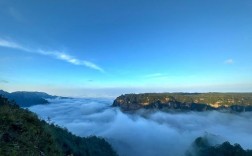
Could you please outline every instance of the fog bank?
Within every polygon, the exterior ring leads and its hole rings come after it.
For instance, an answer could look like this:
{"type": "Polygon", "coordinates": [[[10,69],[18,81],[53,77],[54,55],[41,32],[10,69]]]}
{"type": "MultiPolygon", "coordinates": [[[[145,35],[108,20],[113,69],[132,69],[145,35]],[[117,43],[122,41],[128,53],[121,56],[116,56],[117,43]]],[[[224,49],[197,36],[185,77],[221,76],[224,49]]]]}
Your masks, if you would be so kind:
{"type": "Polygon", "coordinates": [[[38,105],[30,107],[29,109],[37,114],[42,118],[46,120],[50,117],[50,122],[53,122],[61,126],[66,128],[73,133],[80,136],[84,136],[95,135],[103,137],[111,144],[120,156],[136,156],[140,155],[151,156],[184,155],[185,152],[196,138],[200,136],[207,135],[209,136],[214,135],[218,138],[215,142],[220,143],[224,141],[230,141],[230,143],[238,143],[245,149],[249,148],[252,149],[252,113],[233,114],[227,113],[223,113],[214,111],[210,112],[198,112],[176,113],[153,112],[149,113],[143,110],[133,114],[127,114],[123,113],[117,108],[111,108],[110,106],[114,99],[93,98],[85,99],[63,99],[51,100],[49,105],[38,105]]]}

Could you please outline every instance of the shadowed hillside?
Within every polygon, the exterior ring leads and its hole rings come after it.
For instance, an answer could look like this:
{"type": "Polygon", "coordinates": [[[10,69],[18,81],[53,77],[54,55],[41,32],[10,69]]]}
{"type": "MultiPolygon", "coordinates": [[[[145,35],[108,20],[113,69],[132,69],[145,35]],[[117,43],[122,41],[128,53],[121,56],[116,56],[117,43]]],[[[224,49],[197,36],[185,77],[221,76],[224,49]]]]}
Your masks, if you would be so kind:
{"type": "Polygon", "coordinates": [[[207,138],[203,137],[198,137],[200,138],[195,139],[190,150],[186,153],[186,156],[252,156],[252,150],[245,150],[238,144],[231,145],[229,142],[225,142],[221,144],[213,146],[212,146],[210,142],[207,138]]]}
{"type": "Polygon", "coordinates": [[[21,107],[27,107],[38,104],[47,104],[49,103],[46,99],[56,98],[58,96],[53,96],[46,93],[40,92],[32,92],[20,91],[9,93],[2,90],[0,90],[0,95],[1,95],[9,99],[14,101],[21,107]]]}

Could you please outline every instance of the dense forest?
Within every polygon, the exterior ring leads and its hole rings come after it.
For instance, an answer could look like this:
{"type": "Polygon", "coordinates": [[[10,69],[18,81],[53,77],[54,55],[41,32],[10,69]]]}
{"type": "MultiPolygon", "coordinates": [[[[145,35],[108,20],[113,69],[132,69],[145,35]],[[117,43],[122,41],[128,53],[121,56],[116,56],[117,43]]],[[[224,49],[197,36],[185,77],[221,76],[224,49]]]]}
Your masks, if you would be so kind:
{"type": "Polygon", "coordinates": [[[58,126],[53,124],[49,124],[44,121],[39,119],[36,114],[33,113],[26,109],[21,108],[13,102],[8,101],[8,99],[0,96],[0,156],[16,156],[23,155],[54,156],[64,155],[85,156],[113,156],[117,155],[112,148],[104,139],[93,136],[85,138],[78,137],[74,135],[65,129],[63,129],[58,126]]]}

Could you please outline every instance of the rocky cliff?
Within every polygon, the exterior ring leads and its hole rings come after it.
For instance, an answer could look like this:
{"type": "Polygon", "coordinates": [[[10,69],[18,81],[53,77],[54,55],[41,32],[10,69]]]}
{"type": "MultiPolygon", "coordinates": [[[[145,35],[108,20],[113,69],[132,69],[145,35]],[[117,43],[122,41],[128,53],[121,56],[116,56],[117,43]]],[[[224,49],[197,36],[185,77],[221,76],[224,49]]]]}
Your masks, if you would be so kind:
{"type": "Polygon", "coordinates": [[[120,107],[123,111],[127,111],[136,110],[143,108],[148,109],[173,110],[183,110],[188,111],[190,110],[195,111],[218,110],[225,110],[239,112],[248,111],[252,111],[252,93],[146,93],[144,94],[127,94],[119,96],[114,101],[112,106],[116,107],[120,107]]]}

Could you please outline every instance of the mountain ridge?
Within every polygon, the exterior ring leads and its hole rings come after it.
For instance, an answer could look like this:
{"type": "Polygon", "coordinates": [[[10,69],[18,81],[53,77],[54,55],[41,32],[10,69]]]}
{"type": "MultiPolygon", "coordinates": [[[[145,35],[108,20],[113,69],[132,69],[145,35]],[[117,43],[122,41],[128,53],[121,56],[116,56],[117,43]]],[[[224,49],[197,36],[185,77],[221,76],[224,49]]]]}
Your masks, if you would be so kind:
{"type": "Polygon", "coordinates": [[[239,112],[248,111],[252,111],[252,93],[219,93],[213,92],[215,93],[153,93],[131,94],[125,94],[120,96],[115,99],[112,105],[114,107],[120,107],[124,111],[129,111],[136,110],[144,108],[145,109],[173,110],[197,111],[216,110],[222,110],[239,112]]]}
{"type": "Polygon", "coordinates": [[[33,105],[42,104],[47,104],[50,102],[46,99],[53,99],[59,97],[57,96],[50,95],[44,92],[32,91],[19,91],[11,92],[11,93],[1,90],[0,91],[0,95],[1,95],[9,99],[14,101],[21,107],[29,107],[33,105]]]}

